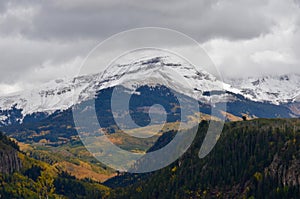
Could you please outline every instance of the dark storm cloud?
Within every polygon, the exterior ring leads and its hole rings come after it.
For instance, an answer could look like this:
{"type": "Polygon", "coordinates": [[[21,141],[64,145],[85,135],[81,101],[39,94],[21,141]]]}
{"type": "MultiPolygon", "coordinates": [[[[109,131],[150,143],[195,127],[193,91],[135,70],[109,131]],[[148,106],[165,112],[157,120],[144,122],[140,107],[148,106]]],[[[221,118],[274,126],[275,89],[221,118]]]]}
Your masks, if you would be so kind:
{"type": "MultiPolygon", "coordinates": [[[[62,40],[86,38],[104,38],[116,33],[132,28],[150,26],[166,27],[181,31],[191,36],[199,41],[204,41],[213,37],[221,37],[233,39],[247,39],[255,37],[268,32],[273,24],[272,20],[264,15],[264,8],[268,2],[264,0],[231,1],[203,0],[205,1],[192,0],[182,1],[178,0],[166,1],[148,1],[144,0],[136,1],[60,1],[30,1],[26,0],[22,5],[35,7],[37,10],[30,24],[19,30],[20,26],[16,26],[16,21],[10,24],[16,28],[19,32],[27,37],[33,38],[62,40]]],[[[15,0],[12,4],[20,6],[15,0]]],[[[13,30],[12,26],[9,29],[13,30]]]]}

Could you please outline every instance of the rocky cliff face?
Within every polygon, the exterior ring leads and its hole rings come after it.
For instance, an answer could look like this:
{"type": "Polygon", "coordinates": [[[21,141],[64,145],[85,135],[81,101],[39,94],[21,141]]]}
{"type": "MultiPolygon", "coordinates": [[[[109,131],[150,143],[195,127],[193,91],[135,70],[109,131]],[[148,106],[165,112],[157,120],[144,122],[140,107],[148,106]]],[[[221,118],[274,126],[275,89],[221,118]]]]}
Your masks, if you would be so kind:
{"type": "Polygon", "coordinates": [[[300,171],[299,173],[300,167],[300,159],[295,158],[296,154],[290,159],[288,161],[284,159],[284,155],[283,157],[276,154],[270,166],[265,169],[265,174],[270,176],[278,182],[285,186],[299,186],[300,184],[300,171]]]}
{"type": "Polygon", "coordinates": [[[21,161],[18,156],[18,151],[8,143],[7,144],[8,140],[7,138],[3,138],[7,140],[4,141],[0,139],[0,173],[5,174],[9,174],[16,171],[20,171],[21,167],[21,161]]]}

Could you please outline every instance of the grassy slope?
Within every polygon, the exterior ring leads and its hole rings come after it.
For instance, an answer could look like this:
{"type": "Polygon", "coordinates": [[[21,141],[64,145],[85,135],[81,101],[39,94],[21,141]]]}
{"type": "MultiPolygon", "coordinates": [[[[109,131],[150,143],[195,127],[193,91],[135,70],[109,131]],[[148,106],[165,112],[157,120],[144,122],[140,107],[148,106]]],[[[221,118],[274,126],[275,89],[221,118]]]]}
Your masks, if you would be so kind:
{"type": "MultiPolygon", "coordinates": [[[[3,198],[28,198],[32,199],[41,197],[43,198],[47,196],[50,198],[88,198],[95,197],[97,198],[109,195],[110,189],[91,179],[83,179],[81,180],[74,177],[65,171],[59,163],[51,164],[47,162],[35,159],[22,152],[18,152],[16,148],[15,150],[21,162],[22,167],[20,171],[15,172],[11,174],[0,174],[0,196],[3,198]],[[69,186],[68,189],[65,187],[69,186]]],[[[79,173],[84,173],[83,167],[88,167],[87,171],[91,172],[93,168],[89,168],[89,165],[84,164],[82,167],[75,167],[79,173]]],[[[51,155],[59,160],[60,156],[52,154],[48,151],[45,151],[46,155],[51,155]]],[[[32,147],[26,146],[27,150],[32,150],[32,147]]],[[[62,166],[63,164],[68,161],[61,161],[62,166]]],[[[65,167],[71,167],[73,166],[68,165],[65,167]]],[[[93,173],[99,175],[96,171],[93,173]]],[[[50,161],[54,161],[52,160],[48,159],[50,161]]]]}
{"type": "Polygon", "coordinates": [[[65,171],[79,179],[83,179],[87,178],[95,181],[102,182],[109,178],[114,177],[115,173],[112,169],[108,168],[97,161],[87,150],[80,142],[73,142],[67,144],[61,145],[56,147],[44,145],[36,144],[27,144],[21,143],[21,150],[30,156],[34,158],[48,163],[52,165],[60,171],[65,171]]]}

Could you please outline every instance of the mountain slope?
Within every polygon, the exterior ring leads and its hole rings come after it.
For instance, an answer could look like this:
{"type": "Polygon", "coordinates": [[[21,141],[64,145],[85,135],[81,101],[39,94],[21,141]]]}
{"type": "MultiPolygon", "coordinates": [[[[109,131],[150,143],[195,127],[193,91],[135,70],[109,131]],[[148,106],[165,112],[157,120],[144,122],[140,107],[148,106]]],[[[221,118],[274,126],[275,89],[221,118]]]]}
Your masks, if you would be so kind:
{"type": "MultiPolygon", "coordinates": [[[[251,78],[244,80],[232,80],[227,84],[217,79],[212,75],[204,71],[197,71],[193,66],[188,63],[183,61],[179,61],[167,56],[159,57],[147,57],[140,60],[128,63],[116,64],[101,73],[81,76],[70,79],[63,79],[52,81],[31,90],[21,92],[6,96],[0,96],[0,126],[18,124],[28,121],[30,122],[42,120],[57,111],[63,111],[71,108],[74,104],[78,104],[90,99],[94,99],[97,91],[120,85],[126,87],[132,94],[136,87],[146,85],[150,86],[160,84],[164,85],[177,92],[197,100],[207,105],[211,101],[215,103],[225,101],[231,103],[236,101],[255,102],[281,106],[290,110],[290,114],[286,109],[284,114],[277,113],[284,117],[296,117],[300,115],[299,97],[300,76],[294,75],[275,77],[266,77],[257,79],[251,78]]],[[[241,112],[237,114],[228,112],[240,117],[243,114],[248,114],[260,117],[254,113],[245,113],[241,112]]]]}
{"type": "MultiPolygon", "coordinates": [[[[35,159],[28,156],[28,151],[24,152],[19,150],[19,146],[4,135],[0,133],[0,198],[23,198],[27,199],[52,198],[103,198],[109,196],[109,189],[98,182],[94,181],[92,177],[88,179],[78,178],[72,175],[62,167],[65,162],[61,161],[56,164],[50,164],[51,159],[47,155],[44,161],[35,159]]],[[[76,169],[83,172],[79,164],[77,167],[74,163],[75,167],[70,169],[76,169]]],[[[59,159],[60,155],[56,154],[52,155],[59,159]]],[[[36,154],[40,152],[39,150],[33,150],[36,154]]],[[[101,174],[94,172],[93,176],[101,174]]],[[[66,166],[70,167],[73,165],[69,164],[66,166]]],[[[88,163],[84,165],[87,167],[88,163]]]]}
{"type": "Polygon", "coordinates": [[[267,76],[256,78],[253,77],[245,79],[236,79],[228,81],[231,85],[239,89],[243,94],[248,96],[250,100],[258,101],[271,102],[274,104],[287,103],[299,100],[300,92],[300,75],[290,74],[291,75],[271,76],[267,76]]]}
{"type": "Polygon", "coordinates": [[[211,153],[203,159],[198,159],[198,152],[208,126],[208,122],[201,122],[199,129],[198,134],[191,148],[177,161],[171,165],[159,171],[144,175],[128,174],[121,175],[113,179],[109,180],[106,184],[112,186],[122,186],[123,182],[128,185],[124,188],[115,189],[115,198],[222,198],[298,198],[300,191],[300,173],[298,172],[300,168],[300,121],[295,119],[289,120],[278,119],[274,120],[257,119],[252,121],[228,123],[225,127],[217,144],[211,153]]]}

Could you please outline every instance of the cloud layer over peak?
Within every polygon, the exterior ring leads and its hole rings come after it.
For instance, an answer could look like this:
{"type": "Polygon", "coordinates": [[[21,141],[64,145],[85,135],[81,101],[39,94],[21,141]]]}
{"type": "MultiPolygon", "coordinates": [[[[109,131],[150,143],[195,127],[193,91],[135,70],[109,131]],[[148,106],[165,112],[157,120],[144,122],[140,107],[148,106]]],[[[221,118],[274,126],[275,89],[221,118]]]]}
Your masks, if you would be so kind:
{"type": "Polygon", "coordinates": [[[154,26],[173,29],[188,35],[199,42],[213,60],[225,78],[251,76],[267,74],[300,73],[299,61],[300,53],[300,5],[299,0],[234,0],[230,1],[220,0],[206,0],[202,1],[196,0],[149,1],[145,0],[136,1],[130,0],[126,1],[92,0],[59,0],[47,1],[27,0],[21,1],[9,0],[0,2],[0,65],[1,69],[0,80],[0,93],[6,93],[21,89],[25,89],[50,80],[67,76],[74,76],[78,70],[81,62],[91,49],[100,42],[114,34],[133,28],[154,26]]]}

